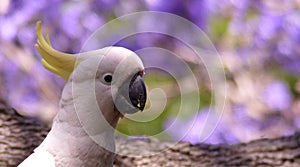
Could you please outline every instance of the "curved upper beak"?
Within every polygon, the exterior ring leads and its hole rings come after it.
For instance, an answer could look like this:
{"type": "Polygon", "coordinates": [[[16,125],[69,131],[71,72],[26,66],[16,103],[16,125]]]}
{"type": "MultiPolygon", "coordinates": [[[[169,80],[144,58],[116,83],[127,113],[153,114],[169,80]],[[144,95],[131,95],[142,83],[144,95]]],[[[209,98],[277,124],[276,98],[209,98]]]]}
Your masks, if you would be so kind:
{"type": "Polygon", "coordinates": [[[130,82],[129,87],[129,97],[131,102],[133,106],[137,108],[141,111],[144,109],[147,97],[146,89],[145,84],[140,73],[139,73],[135,75],[130,82]]]}
{"type": "Polygon", "coordinates": [[[142,72],[139,72],[136,74],[131,78],[125,82],[119,87],[117,87],[117,91],[115,97],[114,105],[118,111],[124,114],[132,114],[136,112],[141,111],[144,109],[147,97],[146,88],[145,84],[142,78],[142,72]]]}

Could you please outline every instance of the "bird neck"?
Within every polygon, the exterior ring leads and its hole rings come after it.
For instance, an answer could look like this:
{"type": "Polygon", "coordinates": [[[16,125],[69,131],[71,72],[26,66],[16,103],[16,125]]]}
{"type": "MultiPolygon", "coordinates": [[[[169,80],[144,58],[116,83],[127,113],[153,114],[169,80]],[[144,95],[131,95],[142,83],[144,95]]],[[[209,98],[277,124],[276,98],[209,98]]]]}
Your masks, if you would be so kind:
{"type": "MultiPolygon", "coordinates": [[[[76,112],[74,103],[74,99],[72,95],[71,89],[68,89],[67,84],[63,91],[62,97],[60,103],[59,110],[53,122],[51,130],[43,142],[38,149],[42,149],[47,151],[53,155],[57,166],[111,166],[113,161],[113,157],[115,148],[114,137],[114,129],[120,116],[116,115],[112,121],[113,127],[110,124],[107,128],[107,123],[96,127],[97,133],[89,134],[79,118],[78,114],[76,112]]],[[[101,119],[97,121],[106,121],[101,119]]]]}
{"type": "Polygon", "coordinates": [[[55,162],[56,167],[65,166],[70,166],[74,167],[87,166],[87,167],[92,166],[112,166],[114,156],[113,152],[115,148],[114,137],[114,131],[105,131],[100,135],[101,145],[97,143],[87,134],[83,128],[74,124],[68,124],[65,122],[57,121],[59,118],[59,113],[56,117],[51,130],[41,145],[36,149],[41,149],[46,151],[53,155],[55,162]]]}

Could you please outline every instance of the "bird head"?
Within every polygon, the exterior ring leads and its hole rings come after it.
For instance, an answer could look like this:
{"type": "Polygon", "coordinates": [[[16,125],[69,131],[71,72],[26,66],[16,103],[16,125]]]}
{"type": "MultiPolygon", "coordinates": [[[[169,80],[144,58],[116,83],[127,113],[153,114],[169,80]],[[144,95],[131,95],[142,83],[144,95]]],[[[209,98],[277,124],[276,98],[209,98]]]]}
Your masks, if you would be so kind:
{"type": "MultiPolygon", "coordinates": [[[[73,98],[83,104],[83,107],[90,107],[91,103],[89,102],[95,97],[97,105],[102,112],[104,111],[117,112],[121,114],[121,115],[134,113],[144,109],[146,101],[146,88],[142,78],[144,71],[144,67],[142,62],[138,56],[134,52],[122,47],[107,47],[97,50],[75,54],[64,53],[56,50],[52,47],[48,36],[45,40],[41,30],[41,22],[37,22],[36,28],[37,40],[36,48],[37,48],[42,57],[42,63],[45,68],[63,78],[68,84],[72,85],[73,94],[73,98]],[[81,97],[86,97],[83,101],[81,97]]],[[[107,118],[112,114],[106,112],[102,114],[107,118]]]]}

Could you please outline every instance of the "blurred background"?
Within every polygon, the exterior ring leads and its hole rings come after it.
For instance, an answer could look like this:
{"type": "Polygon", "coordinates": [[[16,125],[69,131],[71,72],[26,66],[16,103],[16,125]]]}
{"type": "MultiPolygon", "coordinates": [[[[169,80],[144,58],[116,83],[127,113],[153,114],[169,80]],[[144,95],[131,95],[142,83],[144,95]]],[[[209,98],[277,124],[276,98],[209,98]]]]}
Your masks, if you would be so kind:
{"type": "MultiPolygon", "coordinates": [[[[221,56],[223,62],[226,78],[227,98],[222,117],[216,128],[205,142],[210,143],[232,143],[243,142],[264,137],[268,138],[292,134],[300,128],[300,4],[299,0],[262,1],[244,0],[174,0],[170,1],[156,0],[123,1],[119,0],[89,0],[83,1],[73,0],[0,0],[0,97],[23,114],[37,116],[49,124],[57,110],[60,94],[64,84],[62,79],[45,70],[40,63],[41,59],[35,48],[35,23],[39,20],[43,20],[43,33],[49,35],[54,48],[63,52],[76,53],[80,51],[84,43],[93,32],[109,21],[129,13],[141,11],[160,11],[172,13],[188,19],[204,31],[212,42],[221,56]]],[[[196,77],[199,86],[196,91],[200,91],[199,114],[193,115],[188,112],[181,118],[176,131],[170,132],[165,137],[171,140],[185,132],[180,132],[183,126],[194,124],[193,128],[182,139],[194,143],[199,142],[199,132],[203,126],[204,119],[213,103],[210,82],[204,64],[196,63],[190,53],[175,40],[158,34],[144,34],[131,37],[116,44],[134,50],[149,47],[159,47],[181,54],[181,59],[189,65],[196,77]],[[196,122],[190,121],[196,118],[196,122]]],[[[145,77],[148,89],[161,88],[167,100],[164,109],[151,107],[152,112],[145,113],[146,117],[151,117],[155,114],[159,113],[153,120],[145,122],[137,122],[126,118],[122,119],[118,126],[119,131],[128,135],[152,135],[158,133],[168,126],[179,107],[181,99],[180,92],[176,88],[176,80],[166,73],[152,69],[145,77]]],[[[180,74],[180,68],[176,68],[176,63],[166,60],[147,58],[159,63],[167,68],[175,68],[180,74]]],[[[161,102],[159,98],[154,100],[161,102]]]]}

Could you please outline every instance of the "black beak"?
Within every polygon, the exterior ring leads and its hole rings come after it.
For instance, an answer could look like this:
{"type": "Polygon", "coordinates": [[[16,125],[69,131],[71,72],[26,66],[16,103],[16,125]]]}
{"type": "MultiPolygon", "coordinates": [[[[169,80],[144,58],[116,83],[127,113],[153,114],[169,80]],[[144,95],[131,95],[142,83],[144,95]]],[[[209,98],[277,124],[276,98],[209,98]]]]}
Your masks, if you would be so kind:
{"type": "Polygon", "coordinates": [[[142,74],[138,73],[131,79],[129,86],[129,97],[131,102],[133,106],[137,108],[141,111],[144,109],[147,97],[146,88],[143,80],[142,79],[142,74]]]}
{"type": "Polygon", "coordinates": [[[136,112],[141,111],[144,109],[147,97],[146,90],[146,89],[143,79],[142,81],[142,76],[143,72],[139,72],[122,84],[122,86],[118,88],[118,91],[115,97],[115,101],[114,101],[116,109],[120,112],[124,114],[131,114],[136,112]]]}

